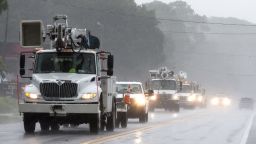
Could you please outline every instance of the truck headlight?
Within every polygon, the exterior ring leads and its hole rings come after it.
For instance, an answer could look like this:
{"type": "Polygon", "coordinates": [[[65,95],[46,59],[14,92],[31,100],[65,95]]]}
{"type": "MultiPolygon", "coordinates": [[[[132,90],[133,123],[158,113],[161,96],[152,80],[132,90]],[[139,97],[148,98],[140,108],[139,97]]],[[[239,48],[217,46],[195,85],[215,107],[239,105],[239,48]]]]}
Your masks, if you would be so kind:
{"type": "Polygon", "coordinates": [[[152,95],[154,96],[150,96],[150,100],[152,101],[156,101],[157,97],[157,95],[152,95]]]}
{"type": "Polygon", "coordinates": [[[175,100],[179,100],[179,96],[175,94],[175,95],[172,96],[172,99],[175,100]]]}
{"type": "Polygon", "coordinates": [[[188,97],[188,101],[190,101],[191,102],[196,100],[196,96],[194,95],[192,95],[188,97]]]}
{"type": "Polygon", "coordinates": [[[83,99],[87,99],[86,100],[95,98],[97,94],[95,93],[85,93],[87,94],[83,94],[81,98],[83,99]]]}
{"type": "Polygon", "coordinates": [[[31,99],[38,99],[39,95],[38,94],[26,92],[25,95],[27,97],[31,99]]]}
{"type": "Polygon", "coordinates": [[[135,101],[137,105],[141,106],[146,104],[146,102],[145,98],[141,96],[137,96],[136,98],[135,96],[135,101]]]}

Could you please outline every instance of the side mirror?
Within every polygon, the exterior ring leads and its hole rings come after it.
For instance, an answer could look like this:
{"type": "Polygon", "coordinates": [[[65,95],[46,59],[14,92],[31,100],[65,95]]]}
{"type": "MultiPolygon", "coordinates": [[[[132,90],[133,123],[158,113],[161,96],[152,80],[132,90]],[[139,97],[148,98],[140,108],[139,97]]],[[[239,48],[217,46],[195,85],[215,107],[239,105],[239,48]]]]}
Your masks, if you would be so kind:
{"type": "Polygon", "coordinates": [[[153,96],[154,95],[154,91],[152,90],[148,90],[148,96],[153,96]]]}
{"type": "Polygon", "coordinates": [[[113,71],[114,59],[113,55],[108,55],[107,62],[107,66],[108,70],[107,71],[107,75],[112,76],[113,75],[113,71]]]}
{"type": "Polygon", "coordinates": [[[25,75],[25,55],[23,54],[21,55],[20,56],[20,74],[21,76],[25,75]]]}
{"type": "Polygon", "coordinates": [[[108,77],[109,76],[113,76],[113,69],[108,69],[107,72],[108,77]]]}
{"type": "Polygon", "coordinates": [[[107,61],[108,59],[107,63],[108,69],[113,69],[114,63],[114,56],[112,55],[108,55],[107,61]]]}

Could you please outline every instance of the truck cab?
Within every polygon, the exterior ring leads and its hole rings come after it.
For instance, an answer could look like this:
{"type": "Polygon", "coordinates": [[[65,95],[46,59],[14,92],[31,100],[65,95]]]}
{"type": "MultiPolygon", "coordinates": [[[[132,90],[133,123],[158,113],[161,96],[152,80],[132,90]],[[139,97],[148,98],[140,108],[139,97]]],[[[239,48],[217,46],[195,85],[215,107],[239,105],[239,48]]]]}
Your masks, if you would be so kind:
{"type": "Polygon", "coordinates": [[[153,90],[154,94],[154,95],[149,98],[150,108],[151,111],[154,111],[155,108],[164,108],[165,110],[179,112],[180,108],[179,103],[179,98],[177,94],[177,93],[178,88],[179,90],[178,81],[175,76],[173,71],[171,71],[166,67],[162,67],[156,70],[149,70],[150,78],[147,84],[146,84],[149,90],[153,90]]]}
{"type": "MultiPolygon", "coordinates": [[[[175,79],[152,79],[151,82],[151,88],[156,96],[155,105],[155,107],[164,108],[165,110],[169,110],[171,111],[173,110],[177,112],[179,111],[179,98],[177,95],[177,83],[175,79]]],[[[151,107],[153,105],[152,103],[151,107]]]]}

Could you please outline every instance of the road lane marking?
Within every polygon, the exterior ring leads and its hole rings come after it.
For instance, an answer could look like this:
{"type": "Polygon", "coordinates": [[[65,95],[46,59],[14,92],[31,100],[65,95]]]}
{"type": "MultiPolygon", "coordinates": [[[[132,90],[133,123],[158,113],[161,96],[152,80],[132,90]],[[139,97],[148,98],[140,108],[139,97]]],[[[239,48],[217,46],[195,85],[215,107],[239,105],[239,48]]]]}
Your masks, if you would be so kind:
{"type": "Polygon", "coordinates": [[[122,138],[128,135],[136,134],[136,133],[140,132],[144,132],[161,127],[172,124],[185,121],[188,121],[194,118],[200,117],[200,116],[208,114],[206,113],[208,112],[203,112],[196,115],[191,115],[187,116],[177,119],[170,119],[160,123],[153,124],[146,126],[128,131],[117,133],[112,135],[102,136],[97,137],[93,140],[92,140],[85,142],[80,143],[83,144],[100,144],[106,142],[110,142],[108,141],[114,140],[118,138],[122,138]]]}
{"type": "Polygon", "coordinates": [[[240,144],[246,144],[248,139],[249,133],[250,135],[250,130],[251,130],[255,115],[255,111],[251,116],[249,120],[249,122],[243,134],[240,144]]]}

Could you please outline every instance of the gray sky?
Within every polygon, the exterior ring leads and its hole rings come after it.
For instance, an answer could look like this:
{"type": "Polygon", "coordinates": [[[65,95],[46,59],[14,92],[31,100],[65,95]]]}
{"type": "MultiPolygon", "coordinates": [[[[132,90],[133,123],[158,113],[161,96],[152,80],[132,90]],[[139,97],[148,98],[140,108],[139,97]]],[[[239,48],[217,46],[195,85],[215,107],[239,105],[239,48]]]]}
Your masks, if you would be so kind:
{"type": "MultiPolygon", "coordinates": [[[[246,20],[251,22],[256,23],[256,0],[183,0],[190,4],[191,6],[196,12],[197,13],[201,15],[211,16],[224,17],[235,17],[237,18],[246,20]]],[[[134,0],[139,4],[150,2],[155,0],[134,0]]],[[[166,3],[176,1],[174,0],[158,0],[166,3]]]]}

